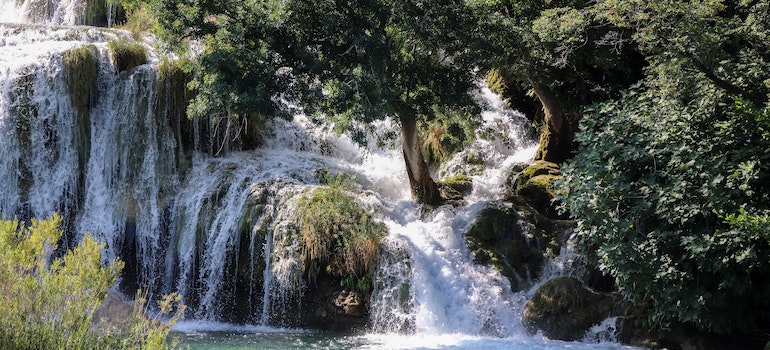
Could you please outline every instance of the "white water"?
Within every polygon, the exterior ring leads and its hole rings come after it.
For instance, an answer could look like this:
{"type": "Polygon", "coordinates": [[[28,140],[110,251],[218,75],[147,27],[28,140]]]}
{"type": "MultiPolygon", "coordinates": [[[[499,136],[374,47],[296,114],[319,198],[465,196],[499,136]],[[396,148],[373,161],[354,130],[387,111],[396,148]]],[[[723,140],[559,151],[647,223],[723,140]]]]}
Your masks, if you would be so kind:
{"type": "MultiPolygon", "coordinates": [[[[125,33],[82,27],[53,27],[0,24],[0,216],[43,217],[57,211],[66,215],[75,240],[87,231],[106,243],[105,261],[135,253],[133,265],[139,284],[155,295],[177,291],[192,308],[187,321],[179,325],[179,331],[219,330],[268,333],[260,326],[282,324],[283,310],[303,294],[302,267],[293,212],[294,200],[317,185],[319,171],[352,173],[359,181],[357,200],[388,227],[387,248],[377,269],[377,288],[372,299],[372,334],[353,341],[373,348],[434,346],[443,347],[511,346],[562,347],[525,334],[520,320],[527,293],[511,293],[509,282],[493,269],[473,263],[462,234],[489,202],[499,199],[511,166],[531,159],[535,146],[523,117],[504,108],[487,89],[478,98],[488,103],[478,141],[445,165],[440,174],[468,173],[474,178],[474,190],[463,207],[446,206],[426,214],[411,200],[399,144],[391,139],[388,147],[375,147],[376,138],[399,133],[391,120],[379,122],[366,150],[345,136],[340,137],[298,115],[291,123],[277,119],[262,149],[216,157],[194,152],[188,169],[177,166],[192,152],[181,147],[179,130],[159,105],[159,80],[153,62],[118,74],[110,61],[106,42],[125,33]],[[87,126],[79,125],[64,76],[63,52],[86,44],[98,48],[97,98],[93,99],[87,126]],[[227,327],[233,313],[258,326],[227,327]],[[461,160],[472,152],[486,160],[471,169],[461,160]]],[[[27,1],[17,8],[0,2],[0,21],[34,22],[29,7],[43,2],[27,1]]],[[[61,2],[44,23],[77,23],[68,12],[73,3],[61,2]]]]}
{"type": "MultiPolygon", "coordinates": [[[[67,25],[76,25],[83,24],[85,11],[89,5],[87,0],[62,0],[58,1],[52,0],[2,0],[0,3],[0,23],[25,23],[44,24],[67,25]]],[[[109,9],[112,5],[106,0],[101,0],[109,9]]],[[[100,0],[92,1],[96,2],[100,0]]]]}

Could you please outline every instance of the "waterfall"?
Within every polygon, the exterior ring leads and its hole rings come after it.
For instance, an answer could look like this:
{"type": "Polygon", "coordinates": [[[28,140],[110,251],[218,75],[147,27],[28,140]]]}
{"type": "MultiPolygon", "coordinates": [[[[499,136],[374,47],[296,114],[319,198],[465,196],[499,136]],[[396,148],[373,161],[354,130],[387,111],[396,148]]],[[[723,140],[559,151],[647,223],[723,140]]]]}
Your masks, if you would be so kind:
{"type": "MultiPolygon", "coordinates": [[[[105,243],[104,261],[120,258],[128,262],[121,283],[127,290],[140,286],[155,296],[176,291],[190,307],[189,319],[267,325],[293,325],[288,309],[298,304],[307,288],[302,278],[303,264],[295,214],[297,198],[320,186],[319,173],[346,173],[356,178],[355,200],[389,229],[376,271],[371,306],[371,330],[382,333],[396,332],[435,335],[455,333],[483,336],[507,337],[524,334],[519,321],[526,295],[512,292],[510,282],[493,268],[476,264],[463,236],[481,211],[500,198],[512,166],[531,160],[536,147],[524,116],[506,109],[487,88],[479,88],[478,99],[486,104],[476,140],[442,166],[437,175],[468,174],[475,186],[463,205],[447,205],[425,213],[411,198],[394,120],[382,120],[360,128],[369,130],[364,148],[349,135],[336,135],[321,121],[299,115],[292,120],[276,119],[263,129],[263,145],[256,150],[234,151],[211,157],[211,138],[204,120],[187,125],[178,106],[168,103],[157,59],[121,72],[114,67],[107,41],[129,36],[121,31],[90,28],[0,24],[0,182],[0,215],[25,219],[61,212],[65,218],[70,247],[87,231],[105,243]],[[70,58],[74,53],[90,55],[93,76],[73,76],[70,58]]],[[[0,19],[77,24],[78,1],[51,2],[27,0],[18,7],[2,2],[0,19]]]]}
{"type": "Polygon", "coordinates": [[[114,17],[114,4],[108,0],[3,0],[0,4],[0,23],[20,23],[66,25],[79,25],[88,24],[92,25],[98,23],[111,24],[114,17]]]}

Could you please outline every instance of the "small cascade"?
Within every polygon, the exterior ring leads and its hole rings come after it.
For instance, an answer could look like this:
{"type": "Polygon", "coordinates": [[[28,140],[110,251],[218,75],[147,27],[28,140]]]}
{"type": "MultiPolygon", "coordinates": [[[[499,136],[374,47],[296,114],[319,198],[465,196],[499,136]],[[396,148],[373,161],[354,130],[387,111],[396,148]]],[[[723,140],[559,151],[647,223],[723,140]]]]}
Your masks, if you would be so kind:
{"type": "MultiPolygon", "coordinates": [[[[460,174],[472,176],[475,187],[465,206],[444,206],[425,216],[408,201],[403,201],[390,208],[392,217],[386,220],[391,233],[386,242],[388,253],[383,256],[378,271],[378,282],[373,298],[373,324],[376,331],[437,334],[456,333],[504,337],[523,333],[519,318],[523,308],[522,296],[512,293],[508,280],[492,268],[474,263],[463,234],[475,220],[479,212],[500,196],[507,175],[514,164],[528,162],[534,154],[535,147],[525,125],[524,117],[494,104],[487,104],[487,110],[483,115],[476,141],[444,164],[439,173],[443,176],[460,174]],[[467,161],[478,156],[479,162],[467,161]]],[[[485,101],[499,101],[486,89],[482,88],[478,96],[485,101]]]]}

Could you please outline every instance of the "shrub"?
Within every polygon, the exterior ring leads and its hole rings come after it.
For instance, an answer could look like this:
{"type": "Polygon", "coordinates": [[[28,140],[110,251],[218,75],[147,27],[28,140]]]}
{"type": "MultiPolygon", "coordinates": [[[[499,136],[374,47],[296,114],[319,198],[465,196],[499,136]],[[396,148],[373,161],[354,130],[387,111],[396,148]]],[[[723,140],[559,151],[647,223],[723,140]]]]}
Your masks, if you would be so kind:
{"type": "Polygon", "coordinates": [[[105,246],[87,234],[79,246],[68,252],[61,258],[50,259],[62,234],[58,227],[62,219],[56,215],[44,221],[33,220],[29,228],[15,220],[11,221],[6,220],[0,221],[0,281],[4,292],[0,297],[0,348],[23,349],[44,349],[89,348],[95,341],[95,337],[89,330],[91,319],[106,294],[107,290],[114,282],[123,265],[121,261],[113,261],[109,266],[103,267],[99,253],[105,246]]]}
{"type": "Polygon", "coordinates": [[[622,101],[605,103],[585,114],[577,139],[581,148],[576,158],[563,167],[562,200],[579,223],[575,235],[578,249],[586,259],[614,278],[623,295],[636,303],[650,307],[649,324],[666,327],[672,322],[689,323],[703,330],[726,332],[753,327],[768,320],[770,303],[770,227],[766,225],[770,208],[770,135],[767,131],[767,109],[759,109],[740,99],[731,100],[712,88],[702,86],[688,98],[677,101],[652,89],[631,91],[622,101]]]}
{"type": "Polygon", "coordinates": [[[0,349],[68,349],[121,348],[166,349],[176,345],[167,343],[170,326],[181,317],[184,307],[180,307],[167,324],[160,323],[158,319],[170,313],[179,300],[177,295],[166,296],[159,303],[159,311],[154,319],[146,317],[148,311],[146,300],[138,295],[129,329],[93,329],[93,318],[124,264],[117,260],[104,267],[100,255],[105,246],[87,233],[79,245],[58,258],[53,256],[62,233],[59,227],[62,217],[55,215],[43,221],[33,219],[28,227],[17,220],[0,220],[0,287],[4,291],[0,296],[0,349]]]}

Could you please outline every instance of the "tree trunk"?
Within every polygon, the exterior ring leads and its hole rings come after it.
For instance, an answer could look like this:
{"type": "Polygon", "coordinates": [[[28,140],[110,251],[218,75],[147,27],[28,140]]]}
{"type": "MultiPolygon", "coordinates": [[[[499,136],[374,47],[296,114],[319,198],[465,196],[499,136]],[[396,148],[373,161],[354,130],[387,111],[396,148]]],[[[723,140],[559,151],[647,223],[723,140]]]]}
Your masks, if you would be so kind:
{"type": "Polygon", "coordinates": [[[424,158],[421,139],[417,131],[416,114],[414,110],[405,103],[400,102],[397,109],[401,125],[402,147],[407,173],[409,179],[411,191],[417,202],[432,205],[437,205],[443,202],[439,189],[435,181],[431,177],[428,166],[424,158]]]}
{"type": "Polygon", "coordinates": [[[551,90],[547,86],[536,83],[532,83],[533,89],[535,94],[543,106],[544,115],[544,120],[546,124],[546,128],[541,135],[540,146],[536,156],[537,159],[543,160],[555,163],[560,163],[569,158],[571,150],[571,145],[573,136],[566,118],[558,101],[551,90]]]}

